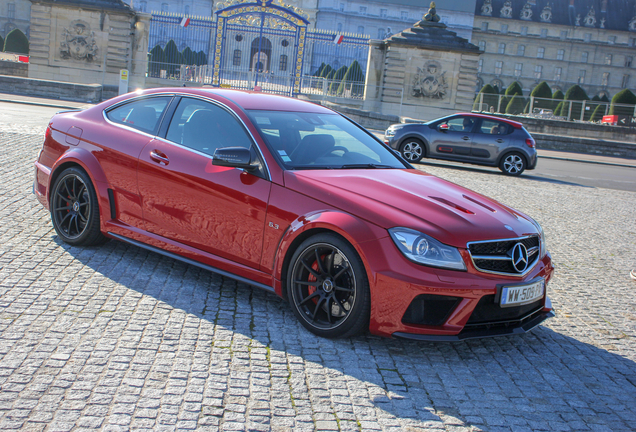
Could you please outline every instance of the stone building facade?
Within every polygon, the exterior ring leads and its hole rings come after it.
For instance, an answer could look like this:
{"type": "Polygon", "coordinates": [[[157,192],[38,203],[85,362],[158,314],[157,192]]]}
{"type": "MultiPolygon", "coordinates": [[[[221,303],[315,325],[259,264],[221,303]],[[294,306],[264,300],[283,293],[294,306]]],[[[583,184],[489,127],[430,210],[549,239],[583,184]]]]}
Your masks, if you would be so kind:
{"type": "Polygon", "coordinates": [[[30,35],[30,26],[31,4],[30,0],[2,0],[0,3],[0,34],[4,39],[11,30],[16,28],[20,29],[28,38],[30,35]]]}
{"type": "Polygon", "coordinates": [[[623,88],[636,88],[636,13],[634,0],[563,0],[558,2],[539,0],[478,0],[476,4],[472,42],[484,52],[480,58],[477,90],[487,83],[496,85],[501,89],[518,80],[527,94],[540,81],[547,81],[553,89],[565,91],[574,84],[582,85],[590,97],[606,94],[610,98],[623,88]]]}

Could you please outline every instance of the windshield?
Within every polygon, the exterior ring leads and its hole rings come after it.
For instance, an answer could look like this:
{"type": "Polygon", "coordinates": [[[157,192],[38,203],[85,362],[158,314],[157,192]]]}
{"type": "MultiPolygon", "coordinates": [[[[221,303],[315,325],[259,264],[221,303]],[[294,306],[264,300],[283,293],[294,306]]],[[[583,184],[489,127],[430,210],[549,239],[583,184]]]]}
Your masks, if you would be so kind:
{"type": "Polygon", "coordinates": [[[341,169],[364,168],[398,168],[402,169],[406,167],[393,152],[354,124],[337,114],[324,114],[293,112],[250,110],[248,114],[266,143],[281,165],[287,169],[341,169]]]}

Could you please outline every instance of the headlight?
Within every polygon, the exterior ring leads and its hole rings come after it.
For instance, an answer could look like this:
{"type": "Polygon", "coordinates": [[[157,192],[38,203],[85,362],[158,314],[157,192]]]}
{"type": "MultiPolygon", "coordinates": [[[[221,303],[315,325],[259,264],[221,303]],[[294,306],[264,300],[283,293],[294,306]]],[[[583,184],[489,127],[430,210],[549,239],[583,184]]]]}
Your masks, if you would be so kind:
{"type": "Polygon", "coordinates": [[[544,231],[541,225],[535,220],[531,218],[531,220],[539,231],[540,241],[539,259],[541,259],[547,254],[546,237],[544,231]]]}
{"type": "Polygon", "coordinates": [[[385,132],[385,137],[390,137],[395,136],[396,131],[394,130],[396,129],[387,129],[385,132]]]}
{"type": "Polygon", "coordinates": [[[465,264],[457,248],[445,245],[431,237],[417,231],[411,229],[398,227],[389,229],[390,235],[400,251],[410,260],[422,265],[459,270],[466,270],[465,264]]]}

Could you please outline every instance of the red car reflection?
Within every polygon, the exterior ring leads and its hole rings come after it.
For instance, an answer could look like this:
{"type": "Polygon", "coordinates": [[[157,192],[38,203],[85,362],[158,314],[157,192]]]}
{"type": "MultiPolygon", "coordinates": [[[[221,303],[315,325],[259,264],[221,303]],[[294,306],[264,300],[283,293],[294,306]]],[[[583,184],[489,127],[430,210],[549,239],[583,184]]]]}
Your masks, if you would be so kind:
{"type": "Polygon", "coordinates": [[[339,114],[321,106],[291,98],[233,90],[180,88],[149,90],[112,99],[84,111],[59,113],[51,119],[36,167],[34,190],[39,201],[50,211],[57,236],[71,245],[94,245],[112,237],[273,292],[288,300],[299,321],[312,332],[323,337],[348,337],[370,329],[373,334],[424,340],[451,340],[526,332],[553,315],[546,288],[554,270],[541,226],[530,217],[483,196],[412,168],[407,162],[371,134],[339,114]]]}

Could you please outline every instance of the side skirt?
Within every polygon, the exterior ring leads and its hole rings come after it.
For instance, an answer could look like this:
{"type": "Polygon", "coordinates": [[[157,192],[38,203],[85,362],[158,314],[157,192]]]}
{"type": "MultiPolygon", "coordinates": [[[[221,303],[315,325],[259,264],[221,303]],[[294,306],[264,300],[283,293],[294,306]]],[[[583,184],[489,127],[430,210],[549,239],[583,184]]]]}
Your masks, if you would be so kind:
{"type": "Polygon", "coordinates": [[[121,241],[153,252],[194,266],[196,266],[212,272],[238,281],[275,294],[274,288],[270,286],[253,281],[213,267],[196,261],[161,249],[123,236],[108,231],[108,235],[121,241]]]}

